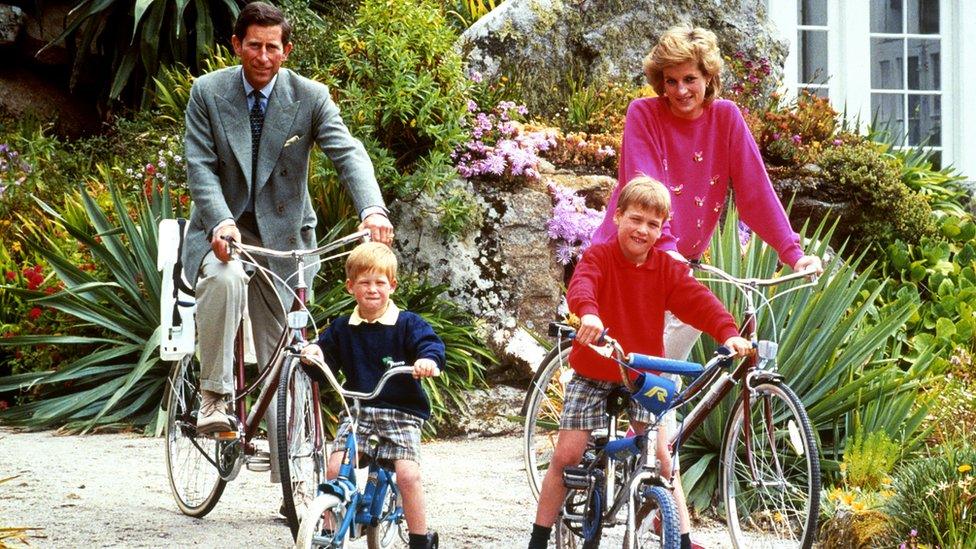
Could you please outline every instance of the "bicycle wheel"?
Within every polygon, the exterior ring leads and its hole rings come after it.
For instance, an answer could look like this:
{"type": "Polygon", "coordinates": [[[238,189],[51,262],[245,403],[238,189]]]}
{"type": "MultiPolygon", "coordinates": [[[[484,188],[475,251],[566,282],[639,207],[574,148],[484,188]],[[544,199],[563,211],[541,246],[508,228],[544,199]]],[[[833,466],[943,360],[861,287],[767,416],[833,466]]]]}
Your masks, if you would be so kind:
{"type": "Polygon", "coordinates": [[[196,418],[200,406],[199,377],[199,364],[195,356],[188,356],[173,365],[164,401],[166,415],[165,438],[167,472],[170,486],[178,507],[184,514],[199,518],[210,512],[221,496],[227,481],[221,479],[216,465],[219,449],[216,439],[203,436],[196,437],[196,418]]]}
{"type": "Polygon", "coordinates": [[[341,501],[333,495],[323,494],[313,499],[306,509],[302,517],[300,526],[297,532],[295,547],[303,549],[314,548],[332,548],[341,547],[346,540],[334,540],[334,531],[341,525],[346,510],[341,501]]]}
{"type": "Polygon", "coordinates": [[[660,486],[651,486],[644,489],[641,502],[638,508],[635,535],[636,549],[680,549],[680,526],[675,502],[672,494],[666,489],[660,486]]]}
{"type": "Polygon", "coordinates": [[[312,382],[294,356],[283,361],[277,396],[277,423],[276,436],[277,452],[284,502],[284,513],[293,535],[297,534],[300,519],[309,503],[315,498],[317,488],[324,476],[324,445],[317,425],[321,426],[321,419],[315,414],[318,395],[312,382]]]}
{"type": "Polygon", "coordinates": [[[379,521],[376,526],[369,526],[365,529],[368,549],[387,549],[392,547],[397,538],[404,538],[403,532],[404,520],[401,512],[400,517],[396,520],[389,518],[398,508],[402,508],[402,498],[398,490],[394,490],[395,482],[394,476],[388,488],[379,521]]]}
{"type": "Polygon", "coordinates": [[[820,474],[818,452],[813,431],[802,403],[789,387],[778,381],[762,382],[752,389],[748,418],[741,398],[737,403],[726,430],[722,448],[721,481],[731,537],[736,548],[774,545],[778,547],[811,547],[816,537],[820,492],[820,474]],[[749,441],[745,435],[745,425],[749,426],[749,441]]]}
{"type": "Polygon", "coordinates": [[[538,499],[539,491],[553,454],[558,436],[559,423],[565,386],[573,375],[567,359],[572,346],[570,340],[562,340],[552,349],[542,361],[533,379],[523,404],[522,413],[524,418],[523,437],[523,455],[525,468],[533,496],[538,499]]]}

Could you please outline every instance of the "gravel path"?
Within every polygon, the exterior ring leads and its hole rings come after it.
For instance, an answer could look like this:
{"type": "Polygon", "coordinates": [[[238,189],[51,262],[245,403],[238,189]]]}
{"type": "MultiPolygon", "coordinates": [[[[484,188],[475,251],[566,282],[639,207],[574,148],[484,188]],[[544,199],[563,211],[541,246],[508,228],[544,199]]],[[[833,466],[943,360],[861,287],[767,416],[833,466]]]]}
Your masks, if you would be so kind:
{"type": "MultiPolygon", "coordinates": [[[[0,526],[40,527],[30,541],[31,547],[249,547],[286,547],[291,540],[286,524],[276,516],[281,491],[269,482],[267,474],[244,471],[229,485],[215,509],[202,520],[181,515],[173,502],[166,475],[162,440],[126,434],[78,436],[58,436],[51,432],[23,433],[0,428],[0,479],[17,475],[16,479],[0,485],[0,526]]],[[[426,443],[422,448],[430,527],[439,531],[444,548],[524,548],[536,504],[526,484],[517,437],[503,437],[469,440],[455,439],[426,443]]],[[[695,536],[710,548],[728,546],[728,537],[719,527],[699,529],[695,536]]],[[[603,546],[613,547],[609,539],[603,546]]],[[[365,547],[364,541],[353,547],[365,547]]]]}

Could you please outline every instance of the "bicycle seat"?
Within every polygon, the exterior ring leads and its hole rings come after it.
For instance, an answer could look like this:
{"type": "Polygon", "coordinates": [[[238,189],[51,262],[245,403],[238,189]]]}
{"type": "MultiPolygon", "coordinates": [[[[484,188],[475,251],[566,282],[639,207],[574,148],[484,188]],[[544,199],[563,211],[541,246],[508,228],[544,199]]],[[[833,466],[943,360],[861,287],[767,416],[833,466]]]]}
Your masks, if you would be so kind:
{"type": "Polygon", "coordinates": [[[627,356],[628,366],[635,369],[645,371],[649,370],[686,376],[698,376],[704,371],[704,367],[700,364],[692,362],[669,359],[634,353],[627,356]]]}

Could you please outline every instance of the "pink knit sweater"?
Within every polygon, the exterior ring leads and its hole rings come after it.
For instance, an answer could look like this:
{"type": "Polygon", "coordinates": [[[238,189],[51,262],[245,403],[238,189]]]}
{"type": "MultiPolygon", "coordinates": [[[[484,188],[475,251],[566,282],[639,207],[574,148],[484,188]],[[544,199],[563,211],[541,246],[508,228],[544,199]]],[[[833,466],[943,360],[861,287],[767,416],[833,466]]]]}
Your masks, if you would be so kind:
{"type": "Polygon", "coordinates": [[[672,114],[665,99],[643,97],[632,102],[628,109],[619,163],[618,186],[611,195],[605,218],[592,239],[594,244],[611,241],[617,234],[612,218],[620,191],[627,182],[639,175],[651,176],[665,184],[672,196],[672,215],[656,245],[659,250],[676,250],[688,258],[698,258],[706,250],[725,203],[730,182],[740,218],[767,243],[776,249],[782,262],[791,266],[803,255],[798,236],[791,228],[784,209],[773,189],[757,146],[737,106],[729,100],[716,100],[706,106],[701,116],[694,120],[681,119],[672,114]]]}

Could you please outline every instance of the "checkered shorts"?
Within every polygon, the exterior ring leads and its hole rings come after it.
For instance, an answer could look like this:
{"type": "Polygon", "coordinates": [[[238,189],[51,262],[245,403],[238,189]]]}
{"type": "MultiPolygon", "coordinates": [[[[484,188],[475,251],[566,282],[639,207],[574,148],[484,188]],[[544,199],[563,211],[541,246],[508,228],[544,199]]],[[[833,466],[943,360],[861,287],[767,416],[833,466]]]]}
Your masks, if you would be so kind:
{"type": "MultiPolygon", "coordinates": [[[[419,450],[423,420],[413,415],[399,410],[373,407],[365,407],[361,410],[356,439],[359,454],[381,460],[394,461],[404,459],[419,463],[420,454],[419,450]],[[380,439],[372,453],[369,440],[372,435],[380,439]]],[[[351,428],[351,420],[344,416],[333,445],[333,452],[344,452],[347,437],[351,428]]]]}
{"type": "MultiPolygon", "coordinates": [[[[563,410],[560,420],[560,430],[590,430],[607,427],[606,405],[609,394],[622,384],[613,382],[591,379],[574,373],[572,379],[567,383],[564,395],[563,410]]],[[[631,420],[644,423],[650,423],[654,421],[654,414],[640,406],[632,400],[628,402],[628,414],[631,420]]],[[[665,419],[665,427],[673,430],[672,422],[674,415],[672,411],[665,419]]]]}

